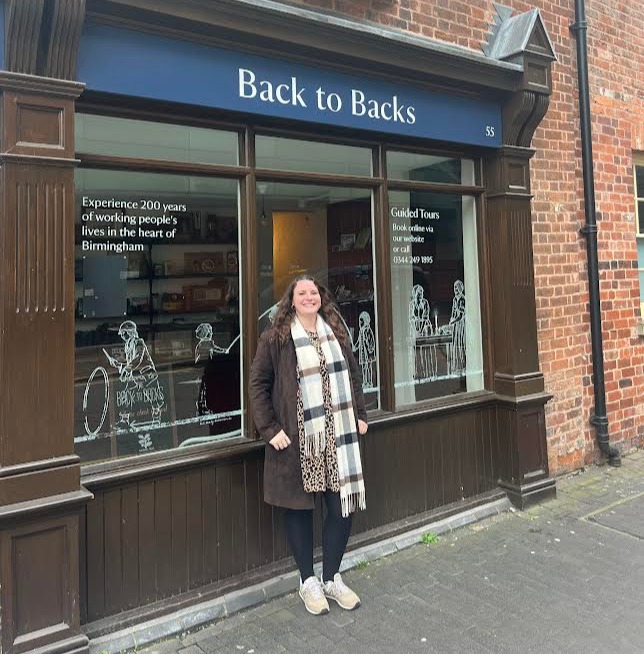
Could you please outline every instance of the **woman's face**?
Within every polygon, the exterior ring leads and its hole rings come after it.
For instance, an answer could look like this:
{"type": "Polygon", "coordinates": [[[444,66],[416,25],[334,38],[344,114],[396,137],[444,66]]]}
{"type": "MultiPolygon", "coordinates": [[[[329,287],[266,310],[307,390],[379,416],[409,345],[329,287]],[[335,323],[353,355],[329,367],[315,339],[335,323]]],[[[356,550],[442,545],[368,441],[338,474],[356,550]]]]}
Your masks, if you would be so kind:
{"type": "Polygon", "coordinates": [[[309,280],[299,280],[296,284],[293,291],[293,306],[298,316],[308,317],[316,314],[320,308],[321,304],[321,298],[317,287],[313,281],[309,280]]]}

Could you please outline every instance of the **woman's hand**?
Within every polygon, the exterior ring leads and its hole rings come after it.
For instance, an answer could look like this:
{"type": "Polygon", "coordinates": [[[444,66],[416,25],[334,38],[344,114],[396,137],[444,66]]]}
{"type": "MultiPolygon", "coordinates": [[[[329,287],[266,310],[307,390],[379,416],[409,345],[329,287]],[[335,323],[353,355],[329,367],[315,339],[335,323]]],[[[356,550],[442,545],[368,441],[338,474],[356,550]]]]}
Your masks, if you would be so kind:
{"type": "Polygon", "coordinates": [[[289,446],[291,442],[289,438],[284,431],[285,430],[281,430],[268,442],[277,450],[282,450],[289,446]]]}
{"type": "Polygon", "coordinates": [[[367,432],[368,428],[368,424],[364,421],[360,419],[358,419],[358,430],[360,435],[364,435],[367,432]]]}

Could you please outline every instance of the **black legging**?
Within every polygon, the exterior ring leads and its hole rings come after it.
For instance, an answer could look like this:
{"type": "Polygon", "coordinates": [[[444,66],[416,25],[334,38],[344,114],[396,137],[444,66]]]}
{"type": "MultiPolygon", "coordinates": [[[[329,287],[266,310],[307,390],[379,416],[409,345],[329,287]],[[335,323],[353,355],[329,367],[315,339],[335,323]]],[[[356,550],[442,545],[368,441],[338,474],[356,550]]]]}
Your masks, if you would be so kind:
{"type": "MultiPolygon", "coordinates": [[[[340,497],[338,493],[326,490],[323,494],[327,511],[323,529],[323,581],[332,581],[334,576],[339,570],[340,564],[345,551],[352,524],[352,513],[347,518],[342,517],[340,497]]],[[[286,509],[285,516],[285,522],[288,541],[303,581],[313,575],[313,510],[300,510],[286,509]]]]}

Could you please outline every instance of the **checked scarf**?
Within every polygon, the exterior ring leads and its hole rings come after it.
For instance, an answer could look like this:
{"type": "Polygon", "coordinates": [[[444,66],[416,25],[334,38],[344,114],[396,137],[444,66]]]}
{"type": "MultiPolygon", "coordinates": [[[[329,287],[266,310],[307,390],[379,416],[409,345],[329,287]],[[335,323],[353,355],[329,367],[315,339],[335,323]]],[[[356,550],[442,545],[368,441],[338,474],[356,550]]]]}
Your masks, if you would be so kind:
{"type": "MultiPolygon", "coordinates": [[[[337,455],[342,514],[345,518],[357,508],[366,509],[365,489],[358,440],[357,426],[353,408],[349,370],[340,345],[329,325],[318,314],[316,329],[329,374],[337,455]]],[[[304,411],[304,447],[306,455],[318,454],[325,449],[325,413],[319,357],[304,328],[296,317],[291,324],[291,334],[295,347],[300,376],[299,381],[304,411]]]]}

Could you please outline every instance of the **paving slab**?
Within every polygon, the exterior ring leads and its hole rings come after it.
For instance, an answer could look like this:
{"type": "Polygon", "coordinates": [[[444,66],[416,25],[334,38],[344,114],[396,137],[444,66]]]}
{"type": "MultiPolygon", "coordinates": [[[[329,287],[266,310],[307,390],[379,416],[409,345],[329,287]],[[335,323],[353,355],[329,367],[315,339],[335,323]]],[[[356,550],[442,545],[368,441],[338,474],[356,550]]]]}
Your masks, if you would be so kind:
{"type": "Polygon", "coordinates": [[[624,498],[614,503],[603,509],[594,512],[586,518],[588,521],[615,530],[642,540],[644,540],[644,491],[643,493],[624,498]]]}

